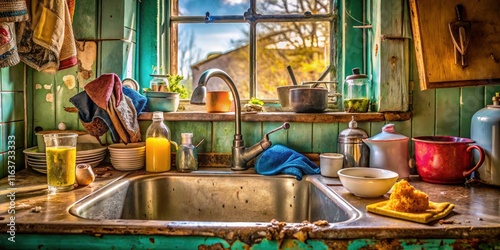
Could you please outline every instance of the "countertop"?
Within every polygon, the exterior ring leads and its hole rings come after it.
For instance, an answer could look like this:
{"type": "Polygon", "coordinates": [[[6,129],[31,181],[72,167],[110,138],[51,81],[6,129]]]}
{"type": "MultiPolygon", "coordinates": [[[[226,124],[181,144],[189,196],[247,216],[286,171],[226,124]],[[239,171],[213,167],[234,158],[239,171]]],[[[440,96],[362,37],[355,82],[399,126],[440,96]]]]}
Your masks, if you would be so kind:
{"type": "MultiPolygon", "coordinates": [[[[110,167],[96,168],[96,172],[110,176],[97,178],[90,186],[78,187],[72,191],[54,194],[47,194],[46,175],[27,169],[18,172],[10,178],[6,177],[0,180],[0,229],[3,233],[9,230],[8,223],[12,220],[11,216],[15,216],[15,226],[17,234],[27,233],[32,234],[56,234],[67,233],[100,235],[106,234],[174,235],[179,236],[188,235],[211,236],[220,237],[229,241],[239,238],[249,239],[252,235],[267,234],[271,223],[248,229],[240,230],[230,227],[189,227],[178,222],[174,223],[165,221],[160,224],[147,221],[124,221],[120,224],[115,223],[107,224],[103,221],[82,219],[69,214],[68,210],[71,205],[82,198],[116,179],[124,176],[127,172],[116,171],[110,167]],[[9,180],[15,180],[14,185],[9,185],[9,180]]],[[[308,238],[325,239],[357,239],[361,238],[378,239],[409,238],[496,239],[500,239],[500,188],[486,185],[471,187],[460,185],[442,185],[423,182],[416,178],[411,178],[410,183],[417,188],[427,193],[433,202],[450,202],[456,205],[453,212],[441,221],[428,224],[423,224],[386,217],[366,212],[365,205],[388,199],[389,193],[382,197],[369,199],[356,197],[347,191],[340,183],[339,178],[328,178],[320,176],[319,180],[327,185],[359,211],[361,215],[356,221],[320,226],[308,226],[308,238]]],[[[303,230],[303,225],[292,225],[283,227],[284,234],[289,236],[298,231],[303,230]]],[[[132,174],[141,174],[145,171],[136,171],[132,174]]]]}

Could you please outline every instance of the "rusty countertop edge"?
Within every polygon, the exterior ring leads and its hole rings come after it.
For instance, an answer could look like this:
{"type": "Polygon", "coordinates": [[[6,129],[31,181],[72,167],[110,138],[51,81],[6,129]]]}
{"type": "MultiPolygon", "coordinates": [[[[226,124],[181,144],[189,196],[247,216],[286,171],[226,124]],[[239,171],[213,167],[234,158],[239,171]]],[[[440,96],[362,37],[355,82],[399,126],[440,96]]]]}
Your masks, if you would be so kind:
{"type": "MultiPolygon", "coordinates": [[[[15,216],[20,216],[16,220],[16,233],[32,234],[37,233],[70,234],[74,233],[93,234],[124,234],[184,236],[188,235],[213,236],[224,238],[235,234],[239,237],[246,237],[259,232],[265,232],[270,229],[271,223],[243,229],[222,223],[212,226],[187,226],[182,223],[163,222],[159,223],[149,223],[143,221],[121,224],[105,224],[101,221],[77,219],[78,223],[74,221],[57,221],[57,216],[49,216],[52,221],[44,221],[45,216],[51,213],[40,213],[41,220],[36,221],[36,214],[24,209],[15,216]],[[22,220],[23,215],[30,218],[26,221],[22,220]]],[[[388,226],[386,220],[380,225],[373,224],[373,215],[368,215],[358,203],[345,199],[361,212],[361,218],[353,222],[337,223],[326,226],[314,226],[308,230],[308,237],[320,239],[339,239],[372,238],[382,239],[389,238],[500,238],[500,223],[484,222],[487,224],[477,226],[478,222],[456,225],[439,224],[427,225],[388,218],[388,226]]],[[[0,182],[2,193],[0,203],[0,218],[0,230],[7,231],[9,218],[7,212],[8,202],[5,198],[6,193],[7,178],[2,178],[0,182]]],[[[75,198],[79,200],[94,191],[123,176],[123,172],[113,171],[113,177],[97,181],[95,188],[80,188],[73,191],[75,198]]],[[[17,173],[22,179],[27,177],[38,185],[41,179],[43,184],[44,175],[37,174],[31,170],[26,169],[17,173]]],[[[331,184],[334,191],[340,189],[338,179],[321,177],[327,184],[331,184]]],[[[293,223],[283,228],[287,235],[291,235],[299,229],[293,223]]],[[[67,212],[69,207],[75,201],[67,201],[63,210],[67,212]]],[[[346,194],[339,194],[342,198],[346,198],[346,194]]],[[[47,199],[45,194],[43,199],[47,199]]]]}

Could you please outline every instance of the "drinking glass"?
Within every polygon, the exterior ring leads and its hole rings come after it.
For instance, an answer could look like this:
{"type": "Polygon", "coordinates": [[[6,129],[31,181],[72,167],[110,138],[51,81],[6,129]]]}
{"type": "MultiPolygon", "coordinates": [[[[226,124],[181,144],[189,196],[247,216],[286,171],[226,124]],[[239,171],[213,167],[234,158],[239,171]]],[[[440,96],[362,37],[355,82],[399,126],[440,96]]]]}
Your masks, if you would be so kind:
{"type": "Polygon", "coordinates": [[[48,134],[44,135],[44,139],[46,148],[47,174],[48,186],[49,192],[60,192],[72,190],[74,187],[76,172],[76,147],[78,134],[72,133],[58,133],[56,134],[48,134]]]}

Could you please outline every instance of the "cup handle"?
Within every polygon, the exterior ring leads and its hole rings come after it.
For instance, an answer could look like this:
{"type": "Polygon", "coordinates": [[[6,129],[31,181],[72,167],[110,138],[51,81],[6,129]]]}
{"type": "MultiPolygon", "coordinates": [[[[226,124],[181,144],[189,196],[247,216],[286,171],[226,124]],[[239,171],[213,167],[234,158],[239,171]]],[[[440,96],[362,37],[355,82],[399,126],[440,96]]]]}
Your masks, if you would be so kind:
{"type": "Polygon", "coordinates": [[[466,150],[466,152],[469,152],[475,149],[479,151],[479,157],[480,157],[478,162],[473,168],[468,171],[464,171],[463,174],[464,178],[465,177],[469,176],[472,172],[476,170],[483,164],[485,156],[484,151],[480,146],[476,145],[470,145],[466,150]]]}
{"type": "Polygon", "coordinates": [[[178,149],[178,144],[174,141],[170,141],[171,144],[175,146],[175,151],[179,150],[178,149]]]}

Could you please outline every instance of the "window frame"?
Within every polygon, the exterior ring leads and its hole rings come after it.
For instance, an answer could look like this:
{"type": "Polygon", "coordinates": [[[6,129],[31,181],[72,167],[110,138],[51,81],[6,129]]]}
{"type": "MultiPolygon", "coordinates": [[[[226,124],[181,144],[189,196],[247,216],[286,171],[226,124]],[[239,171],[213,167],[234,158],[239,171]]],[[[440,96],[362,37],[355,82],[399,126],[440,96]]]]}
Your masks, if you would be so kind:
{"type": "Polygon", "coordinates": [[[160,38],[158,44],[158,65],[163,69],[168,68],[171,74],[177,74],[178,64],[177,60],[178,56],[178,24],[185,23],[248,23],[250,28],[249,33],[249,49],[250,59],[249,64],[250,78],[250,97],[256,97],[257,91],[257,78],[256,74],[257,64],[257,24],[260,22],[311,22],[318,21],[329,22],[330,26],[330,46],[329,61],[333,63],[334,69],[338,69],[337,64],[338,38],[337,25],[339,18],[336,0],[329,0],[329,12],[324,14],[313,14],[309,12],[298,14],[260,14],[256,12],[257,6],[257,0],[249,0],[250,4],[250,8],[241,15],[210,15],[208,19],[206,16],[179,16],[179,0],[171,0],[169,5],[160,3],[159,7],[161,15],[159,20],[163,25],[159,25],[159,30],[160,38]]]}

